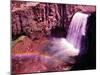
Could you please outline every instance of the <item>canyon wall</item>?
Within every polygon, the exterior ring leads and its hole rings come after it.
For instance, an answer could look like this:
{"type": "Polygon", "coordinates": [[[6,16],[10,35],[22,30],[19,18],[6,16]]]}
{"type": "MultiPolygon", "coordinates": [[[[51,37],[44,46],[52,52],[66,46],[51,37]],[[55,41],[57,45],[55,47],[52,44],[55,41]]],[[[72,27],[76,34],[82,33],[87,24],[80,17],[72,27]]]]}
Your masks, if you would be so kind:
{"type": "Polygon", "coordinates": [[[57,36],[62,35],[64,38],[67,34],[67,31],[72,17],[75,13],[79,11],[82,12],[88,13],[93,12],[96,10],[94,6],[77,5],[67,4],[63,4],[47,3],[37,3],[33,2],[17,1],[12,1],[11,8],[12,6],[11,10],[12,22],[12,35],[13,39],[16,39],[18,36],[25,35],[29,36],[31,39],[40,38],[44,36],[59,35],[57,36]],[[58,29],[60,30],[57,30],[58,29]]]}

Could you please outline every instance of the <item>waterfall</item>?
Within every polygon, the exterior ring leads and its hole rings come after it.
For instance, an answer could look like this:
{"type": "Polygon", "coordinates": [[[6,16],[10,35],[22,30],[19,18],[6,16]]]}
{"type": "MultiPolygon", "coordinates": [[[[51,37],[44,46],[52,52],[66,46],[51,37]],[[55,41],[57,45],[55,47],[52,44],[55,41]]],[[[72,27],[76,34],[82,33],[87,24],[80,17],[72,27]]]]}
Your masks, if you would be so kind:
{"type": "Polygon", "coordinates": [[[85,36],[86,25],[88,16],[89,15],[84,13],[79,12],[75,13],[75,15],[73,17],[69,27],[68,33],[66,39],[67,37],[68,42],[72,44],[75,48],[80,49],[81,41],[82,36],[85,36]]]}

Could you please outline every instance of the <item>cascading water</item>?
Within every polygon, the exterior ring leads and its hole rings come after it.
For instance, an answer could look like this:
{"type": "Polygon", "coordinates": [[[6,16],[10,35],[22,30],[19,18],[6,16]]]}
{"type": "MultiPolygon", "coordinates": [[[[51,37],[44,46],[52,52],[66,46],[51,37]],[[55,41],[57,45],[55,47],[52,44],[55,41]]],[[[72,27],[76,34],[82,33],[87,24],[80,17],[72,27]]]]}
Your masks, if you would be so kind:
{"type": "MultiPolygon", "coordinates": [[[[87,19],[89,15],[84,13],[78,12],[73,16],[73,17],[69,27],[68,34],[66,38],[54,38],[51,40],[50,41],[48,45],[47,43],[45,48],[47,48],[42,50],[44,50],[49,54],[53,56],[51,57],[53,57],[60,60],[61,61],[66,62],[70,62],[70,63],[74,61],[70,60],[71,57],[78,56],[81,51],[80,50],[82,37],[85,36],[86,29],[87,19]]],[[[75,59],[73,58],[72,58],[73,60],[75,59]]]]}
{"type": "Polygon", "coordinates": [[[80,50],[81,44],[82,35],[83,36],[85,36],[86,29],[86,25],[88,16],[89,15],[84,13],[78,12],[76,13],[74,14],[76,15],[74,15],[70,24],[67,37],[66,37],[69,43],[71,43],[75,48],[80,50]]]}

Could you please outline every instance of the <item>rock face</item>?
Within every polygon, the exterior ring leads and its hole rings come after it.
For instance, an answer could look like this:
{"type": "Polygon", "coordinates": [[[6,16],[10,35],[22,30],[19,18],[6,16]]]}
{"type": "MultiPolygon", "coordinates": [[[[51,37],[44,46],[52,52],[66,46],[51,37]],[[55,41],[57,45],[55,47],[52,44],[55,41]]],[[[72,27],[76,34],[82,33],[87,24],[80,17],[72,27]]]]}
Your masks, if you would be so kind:
{"type": "MultiPolygon", "coordinates": [[[[27,3],[22,5],[22,4],[19,3],[19,7],[18,8],[16,7],[12,8],[12,34],[15,39],[16,37],[16,36],[24,34],[27,35],[33,39],[36,37],[37,38],[39,37],[35,34],[39,33],[43,35],[50,35],[50,31],[52,27],[57,25],[57,20],[59,20],[58,16],[59,17],[60,17],[58,12],[59,11],[54,9],[57,9],[57,5],[53,4],[49,5],[49,6],[48,8],[48,4],[42,4],[44,3],[38,4],[35,6],[29,6],[29,2],[27,7],[27,3]],[[32,35],[34,36],[31,36],[32,35]]],[[[15,5],[16,4],[15,6],[17,5],[15,1],[15,5]]],[[[12,5],[14,5],[13,2],[12,5]]]]}
{"type": "Polygon", "coordinates": [[[12,15],[12,35],[13,39],[15,39],[19,36],[23,34],[28,36],[32,39],[37,38],[41,38],[37,35],[35,34],[39,33],[43,35],[41,36],[51,35],[51,29],[54,28],[58,27],[63,29],[64,30],[62,35],[68,34],[67,33],[67,32],[72,16],[78,11],[86,12],[86,13],[95,11],[95,7],[90,6],[78,5],[70,5],[66,4],[68,5],[63,4],[45,3],[36,3],[32,2],[18,1],[12,1],[12,11],[11,9],[12,15]]]}

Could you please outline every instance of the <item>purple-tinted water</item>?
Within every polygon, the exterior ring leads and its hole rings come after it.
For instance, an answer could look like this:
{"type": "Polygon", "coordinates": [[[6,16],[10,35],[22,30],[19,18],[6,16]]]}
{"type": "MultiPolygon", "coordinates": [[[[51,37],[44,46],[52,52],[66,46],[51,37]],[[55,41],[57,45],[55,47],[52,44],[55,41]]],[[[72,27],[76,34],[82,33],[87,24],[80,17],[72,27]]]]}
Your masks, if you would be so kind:
{"type": "Polygon", "coordinates": [[[68,34],[66,38],[67,38],[68,42],[70,42],[75,48],[80,49],[81,41],[82,36],[85,36],[86,25],[88,16],[89,15],[84,13],[79,12],[75,13],[75,15],[73,17],[69,27],[68,34]]]}

